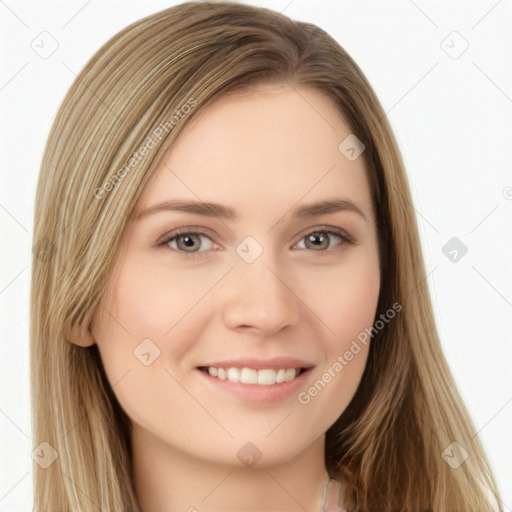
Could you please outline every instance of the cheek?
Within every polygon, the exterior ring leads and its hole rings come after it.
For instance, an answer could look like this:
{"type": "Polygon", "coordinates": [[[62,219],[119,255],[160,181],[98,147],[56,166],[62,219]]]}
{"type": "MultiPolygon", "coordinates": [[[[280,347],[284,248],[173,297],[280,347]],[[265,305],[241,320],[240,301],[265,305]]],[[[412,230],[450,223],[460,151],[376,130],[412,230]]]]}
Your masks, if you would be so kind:
{"type": "Polygon", "coordinates": [[[350,339],[355,338],[362,331],[373,324],[380,291],[380,280],[378,271],[369,269],[366,273],[355,273],[346,276],[342,283],[338,284],[337,289],[333,284],[331,289],[325,294],[330,298],[329,315],[337,338],[341,341],[346,342],[350,339]]]}
{"type": "Polygon", "coordinates": [[[380,274],[378,258],[375,252],[361,253],[351,255],[347,260],[338,266],[320,268],[313,273],[301,277],[297,276],[297,281],[302,283],[302,294],[304,301],[314,312],[325,328],[326,337],[329,341],[328,344],[331,349],[341,350],[347,345],[362,331],[373,324],[380,291],[380,274]]]}
{"type": "Polygon", "coordinates": [[[163,339],[173,330],[185,323],[190,321],[187,315],[192,311],[197,314],[197,306],[229,269],[229,265],[217,265],[213,267],[203,264],[193,268],[184,268],[171,258],[166,258],[163,252],[158,257],[150,260],[133,258],[125,264],[120,274],[120,278],[115,286],[114,307],[118,319],[122,320],[131,327],[130,331],[146,337],[148,333],[156,333],[163,339]]]}
{"type": "Polygon", "coordinates": [[[141,411],[154,407],[157,411],[161,404],[169,400],[168,393],[174,382],[166,370],[172,361],[180,361],[200,335],[201,328],[208,313],[203,307],[205,296],[227,270],[221,268],[210,270],[197,268],[193,273],[174,270],[165,262],[143,261],[133,256],[126,256],[109,287],[94,323],[93,332],[107,376],[120,403],[132,419],[139,418],[141,411]]]}
{"type": "MultiPolygon", "coordinates": [[[[311,308],[319,317],[323,326],[324,354],[325,358],[319,368],[315,369],[315,376],[310,387],[304,390],[298,397],[298,402],[307,408],[317,411],[323,411],[324,416],[322,421],[326,429],[335,422],[348,405],[357,389],[366,365],[370,339],[369,333],[374,322],[380,290],[380,274],[378,260],[374,253],[356,258],[336,269],[322,270],[323,275],[316,275],[315,280],[307,281],[311,308]],[[323,283],[320,292],[317,283],[323,283]]],[[[304,291],[305,297],[308,292],[304,291]]]]}

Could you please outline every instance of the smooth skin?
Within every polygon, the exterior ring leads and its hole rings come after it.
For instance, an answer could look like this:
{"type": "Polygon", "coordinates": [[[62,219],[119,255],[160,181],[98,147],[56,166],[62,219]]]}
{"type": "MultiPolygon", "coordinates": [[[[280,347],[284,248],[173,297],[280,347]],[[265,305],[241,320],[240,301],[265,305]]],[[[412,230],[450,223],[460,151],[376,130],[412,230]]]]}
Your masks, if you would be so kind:
{"type": "Polygon", "coordinates": [[[136,490],[143,512],[166,511],[215,512],[276,510],[317,512],[323,483],[328,476],[324,461],[325,432],[344,411],[358,387],[367,359],[367,345],[306,404],[299,403],[297,393],[279,402],[257,404],[228,395],[206,380],[196,367],[216,360],[235,357],[269,357],[289,355],[302,358],[315,365],[301,391],[309,389],[349,348],[359,333],[373,325],[380,288],[380,276],[377,235],[363,156],[349,162],[337,147],[352,132],[330,100],[315,89],[283,87],[263,87],[220,98],[189,124],[161,163],[140,198],[123,237],[109,285],[89,331],[76,336],[73,342],[85,346],[96,343],[114,393],[131,420],[136,490]],[[147,208],[175,200],[216,202],[237,212],[236,220],[168,209],[140,215],[147,208]],[[330,199],[348,200],[362,211],[344,210],[304,218],[292,216],[294,208],[330,199]],[[250,264],[235,250],[250,235],[264,251],[250,264]],[[249,442],[256,446],[262,457],[253,467],[246,466],[236,453],[249,442]],[[133,354],[144,339],[151,339],[148,366],[133,354]],[[351,237],[352,243],[328,230],[340,229],[351,237]],[[175,235],[180,228],[189,233],[204,231],[205,235],[175,235]]]}

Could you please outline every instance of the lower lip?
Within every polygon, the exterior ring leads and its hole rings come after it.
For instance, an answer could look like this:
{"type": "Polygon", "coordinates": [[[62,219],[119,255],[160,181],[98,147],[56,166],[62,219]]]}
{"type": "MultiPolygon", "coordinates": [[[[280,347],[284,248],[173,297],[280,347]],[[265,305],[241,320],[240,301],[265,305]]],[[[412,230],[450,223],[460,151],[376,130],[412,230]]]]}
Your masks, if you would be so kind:
{"type": "Polygon", "coordinates": [[[305,383],[311,373],[312,367],[290,381],[269,385],[235,383],[228,380],[222,380],[216,377],[212,377],[206,371],[197,370],[211,385],[217,386],[220,390],[235,396],[245,401],[249,401],[257,403],[270,403],[279,401],[288,398],[299,390],[305,383]]]}

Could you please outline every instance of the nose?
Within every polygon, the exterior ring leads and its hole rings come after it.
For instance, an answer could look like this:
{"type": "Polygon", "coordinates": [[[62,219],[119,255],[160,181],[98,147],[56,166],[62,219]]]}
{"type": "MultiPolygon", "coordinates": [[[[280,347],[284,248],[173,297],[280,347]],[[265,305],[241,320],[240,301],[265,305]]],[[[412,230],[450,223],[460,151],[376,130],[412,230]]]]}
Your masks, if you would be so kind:
{"type": "Polygon", "coordinates": [[[286,279],[286,272],[281,271],[262,255],[259,259],[249,265],[243,261],[238,261],[235,268],[230,277],[230,282],[225,284],[230,291],[224,304],[223,319],[227,329],[253,331],[265,336],[272,336],[285,327],[297,325],[300,319],[299,300],[293,291],[293,283],[289,283],[290,278],[286,279]]]}

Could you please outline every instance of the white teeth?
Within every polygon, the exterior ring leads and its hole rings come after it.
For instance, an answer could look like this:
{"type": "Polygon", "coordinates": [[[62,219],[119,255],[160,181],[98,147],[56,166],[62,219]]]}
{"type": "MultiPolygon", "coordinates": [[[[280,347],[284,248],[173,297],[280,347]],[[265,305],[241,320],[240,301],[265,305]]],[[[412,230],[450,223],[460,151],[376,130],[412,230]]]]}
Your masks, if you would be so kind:
{"type": "Polygon", "coordinates": [[[242,368],[240,377],[240,381],[243,383],[250,384],[257,384],[258,382],[258,371],[254,369],[246,368],[242,368]]]}
{"type": "Polygon", "coordinates": [[[244,384],[272,385],[293,380],[299,374],[300,370],[292,368],[275,370],[273,369],[262,369],[258,370],[244,367],[241,370],[237,368],[233,367],[226,369],[222,368],[208,367],[207,370],[210,376],[218,378],[222,380],[228,380],[235,383],[240,382],[244,384]]]}
{"type": "Polygon", "coordinates": [[[237,368],[228,368],[227,373],[227,380],[228,380],[235,383],[240,381],[240,370],[237,368]]]}
{"type": "Polygon", "coordinates": [[[285,373],[284,378],[285,381],[289,381],[296,377],[297,371],[296,373],[295,369],[292,368],[290,369],[286,369],[285,373]]]}
{"type": "Polygon", "coordinates": [[[260,385],[270,385],[275,384],[276,380],[276,374],[275,370],[271,369],[262,369],[257,372],[258,376],[257,379],[257,383],[260,385]]]}

